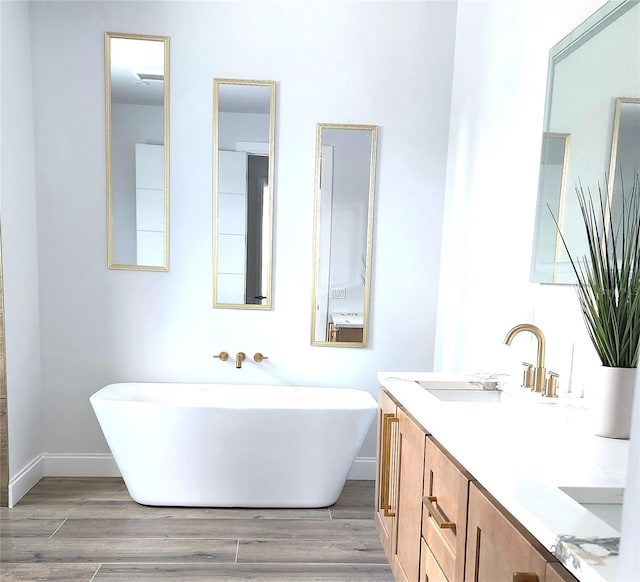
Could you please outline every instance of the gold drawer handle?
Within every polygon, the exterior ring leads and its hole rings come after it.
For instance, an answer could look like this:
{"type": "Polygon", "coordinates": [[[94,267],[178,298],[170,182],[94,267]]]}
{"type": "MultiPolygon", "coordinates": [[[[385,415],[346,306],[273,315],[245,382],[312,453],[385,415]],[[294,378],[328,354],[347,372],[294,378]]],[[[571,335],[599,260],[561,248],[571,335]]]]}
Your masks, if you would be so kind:
{"type": "Polygon", "coordinates": [[[383,415],[383,422],[382,449],[381,453],[382,458],[380,494],[380,505],[385,517],[395,517],[395,511],[392,511],[391,496],[391,489],[393,477],[391,473],[392,453],[392,426],[399,421],[395,414],[388,413],[383,415]]]}
{"type": "Polygon", "coordinates": [[[539,582],[539,578],[537,574],[533,572],[517,572],[513,573],[512,582],[539,582]]]}
{"type": "Polygon", "coordinates": [[[437,505],[437,497],[433,496],[427,496],[423,498],[423,502],[426,507],[430,515],[441,529],[455,529],[457,525],[453,522],[447,521],[441,512],[437,505]]]}

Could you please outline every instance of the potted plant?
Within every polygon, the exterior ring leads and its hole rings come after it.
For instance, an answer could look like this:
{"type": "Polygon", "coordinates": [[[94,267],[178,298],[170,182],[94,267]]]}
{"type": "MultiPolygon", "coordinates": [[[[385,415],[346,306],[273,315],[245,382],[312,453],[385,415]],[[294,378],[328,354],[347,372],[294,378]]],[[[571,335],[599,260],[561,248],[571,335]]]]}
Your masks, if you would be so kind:
{"type": "Polygon", "coordinates": [[[640,351],[640,175],[635,171],[630,192],[622,193],[619,219],[614,220],[608,198],[598,186],[599,195],[595,203],[589,190],[585,191],[580,183],[576,189],[587,241],[587,254],[582,257],[572,255],[556,221],[557,228],[577,279],[576,289],[588,334],[602,363],[601,378],[591,393],[591,404],[596,421],[595,431],[598,435],[616,438],[629,438],[632,404],[640,351]]]}

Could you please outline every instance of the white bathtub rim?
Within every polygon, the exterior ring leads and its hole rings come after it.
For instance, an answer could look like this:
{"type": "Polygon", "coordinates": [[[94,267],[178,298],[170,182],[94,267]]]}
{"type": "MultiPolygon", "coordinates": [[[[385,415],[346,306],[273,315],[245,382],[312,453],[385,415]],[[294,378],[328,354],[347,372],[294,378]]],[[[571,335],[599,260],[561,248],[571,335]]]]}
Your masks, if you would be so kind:
{"type": "Polygon", "coordinates": [[[377,409],[377,403],[369,391],[363,389],[353,388],[255,384],[228,384],[173,382],[118,382],[107,384],[88,398],[92,405],[97,401],[107,403],[125,403],[129,405],[148,405],[205,408],[216,407],[241,410],[249,409],[288,410],[350,410],[377,409]],[[301,398],[279,406],[263,405],[259,402],[226,402],[221,405],[213,403],[197,403],[191,400],[182,402],[177,393],[170,399],[137,399],[133,397],[127,398],[109,393],[130,388],[149,391],[152,395],[154,386],[167,390],[170,386],[185,387],[190,390],[200,389],[220,392],[222,395],[239,396],[244,392],[251,396],[256,391],[258,396],[267,397],[269,389],[285,397],[292,394],[299,395],[308,392],[311,397],[318,397],[317,400],[301,398]],[[342,397],[339,401],[333,400],[331,396],[342,397]]]}

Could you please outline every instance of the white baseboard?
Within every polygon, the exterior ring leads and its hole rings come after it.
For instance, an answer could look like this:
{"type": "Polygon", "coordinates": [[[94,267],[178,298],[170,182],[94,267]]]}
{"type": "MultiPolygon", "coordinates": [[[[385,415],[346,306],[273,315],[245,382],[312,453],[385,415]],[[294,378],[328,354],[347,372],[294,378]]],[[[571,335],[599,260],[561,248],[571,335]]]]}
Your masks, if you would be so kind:
{"type": "Polygon", "coordinates": [[[44,476],[72,476],[95,477],[116,477],[121,475],[111,454],[107,453],[101,454],[97,454],[85,453],[81,454],[71,453],[45,453],[42,455],[44,462],[44,476]]]}
{"type": "Polygon", "coordinates": [[[8,506],[13,507],[44,475],[44,464],[43,455],[41,454],[35,457],[24,467],[9,481],[8,490],[8,506]]]}
{"type": "Polygon", "coordinates": [[[376,474],[376,457],[357,457],[354,462],[348,476],[348,479],[353,480],[375,480],[376,474]]]}

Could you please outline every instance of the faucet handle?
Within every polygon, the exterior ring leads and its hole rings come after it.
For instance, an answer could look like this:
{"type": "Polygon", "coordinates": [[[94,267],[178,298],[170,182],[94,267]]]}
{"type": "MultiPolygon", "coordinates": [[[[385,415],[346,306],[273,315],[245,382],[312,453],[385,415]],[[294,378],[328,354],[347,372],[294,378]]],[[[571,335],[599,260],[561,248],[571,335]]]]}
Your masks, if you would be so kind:
{"type": "Polygon", "coordinates": [[[268,357],[259,352],[256,352],[253,357],[254,361],[258,363],[262,362],[264,360],[268,359],[268,357]]]}
{"type": "Polygon", "coordinates": [[[546,397],[554,398],[558,397],[557,391],[558,387],[558,382],[559,374],[555,373],[556,372],[549,371],[549,375],[546,381],[546,386],[545,391],[543,395],[546,397]]]}
{"type": "Polygon", "coordinates": [[[522,387],[530,389],[534,387],[534,371],[533,364],[527,362],[523,362],[522,365],[527,367],[526,368],[523,373],[523,380],[522,387]]]}
{"type": "Polygon", "coordinates": [[[229,357],[229,356],[228,352],[224,351],[223,351],[218,354],[213,356],[214,358],[218,358],[222,361],[227,361],[229,357]]]}

